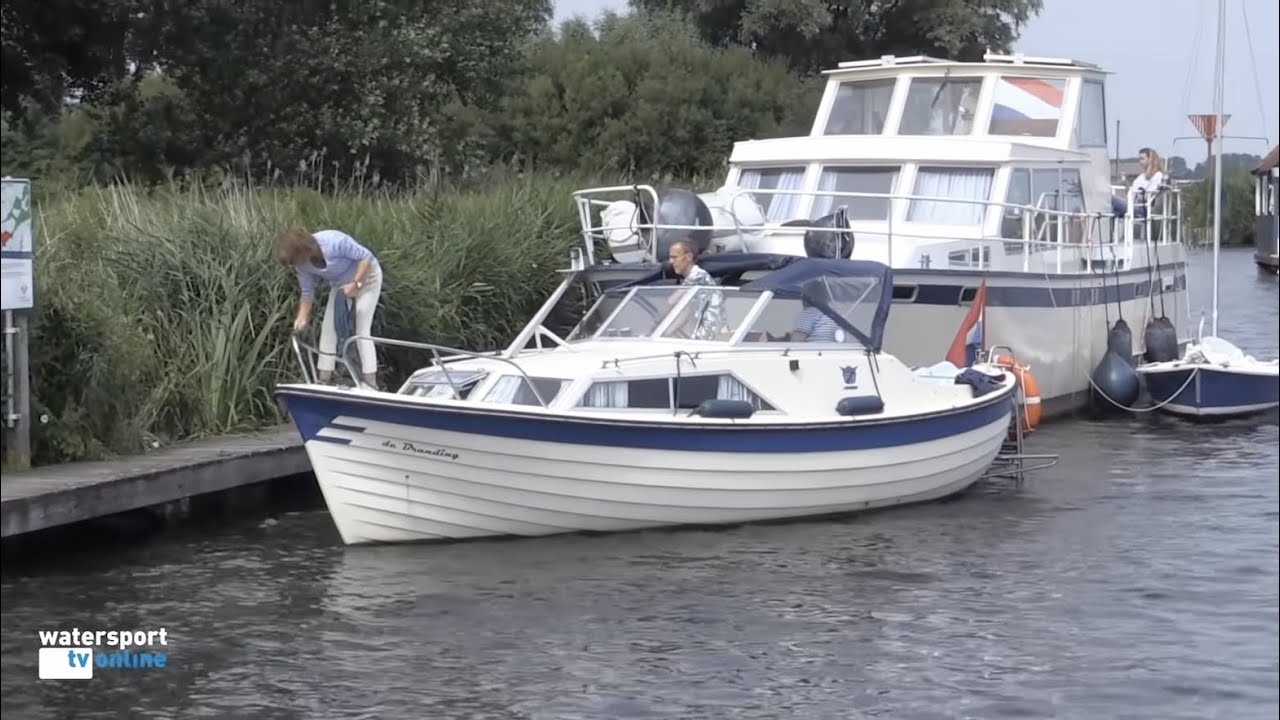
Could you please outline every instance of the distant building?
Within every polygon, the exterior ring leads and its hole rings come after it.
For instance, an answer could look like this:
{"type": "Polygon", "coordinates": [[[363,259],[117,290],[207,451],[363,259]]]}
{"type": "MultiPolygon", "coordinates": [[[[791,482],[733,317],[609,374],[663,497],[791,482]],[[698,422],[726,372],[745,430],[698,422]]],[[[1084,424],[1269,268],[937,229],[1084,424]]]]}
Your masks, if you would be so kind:
{"type": "Polygon", "coordinates": [[[1277,202],[1280,192],[1280,144],[1272,149],[1251,173],[1255,177],[1256,245],[1255,260],[1260,267],[1273,271],[1280,271],[1280,224],[1277,217],[1277,202]]]}

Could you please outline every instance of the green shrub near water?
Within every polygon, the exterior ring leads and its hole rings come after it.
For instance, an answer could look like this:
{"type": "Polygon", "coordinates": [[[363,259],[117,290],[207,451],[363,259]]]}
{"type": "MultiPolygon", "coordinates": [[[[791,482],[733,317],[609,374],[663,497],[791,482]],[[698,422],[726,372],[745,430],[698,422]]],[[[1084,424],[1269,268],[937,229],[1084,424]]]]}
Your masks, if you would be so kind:
{"type": "MultiPolygon", "coordinates": [[[[34,464],[98,458],[184,439],[253,429],[286,421],[271,393],[276,382],[299,377],[287,339],[298,296],[296,279],[274,259],[274,238],[288,224],[299,222],[311,229],[341,228],[371,248],[383,263],[384,283],[374,334],[476,349],[502,348],[545,300],[580,235],[571,192],[592,182],[530,176],[500,180],[476,191],[421,191],[405,195],[320,194],[308,189],[143,189],[128,185],[89,188],[68,194],[36,193],[37,307],[32,318],[33,415],[47,414],[48,422],[33,428],[34,464]]],[[[395,383],[411,367],[426,364],[426,355],[380,351],[381,366],[395,383]]]]}

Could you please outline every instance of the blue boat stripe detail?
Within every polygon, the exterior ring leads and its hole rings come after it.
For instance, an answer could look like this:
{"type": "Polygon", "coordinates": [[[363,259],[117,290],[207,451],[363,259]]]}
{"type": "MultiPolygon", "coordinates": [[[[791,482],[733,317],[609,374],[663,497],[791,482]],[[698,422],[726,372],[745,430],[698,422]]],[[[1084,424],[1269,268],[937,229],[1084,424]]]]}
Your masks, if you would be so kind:
{"type": "Polygon", "coordinates": [[[897,447],[946,438],[996,423],[1012,411],[1012,391],[993,395],[989,401],[964,409],[938,414],[882,421],[855,421],[800,425],[739,425],[699,426],[588,419],[575,417],[508,413],[492,409],[423,405],[331,394],[321,390],[286,388],[277,390],[305,441],[315,438],[339,416],[397,425],[492,437],[591,446],[695,452],[778,453],[845,451],[897,447]]]}
{"type": "MultiPolygon", "coordinates": [[[[1000,286],[988,283],[986,301],[988,306],[1033,308],[1068,307],[1086,307],[1150,297],[1154,285],[1154,292],[1159,295],[1158,280],[1150,281],[1145,278],[1136,282],[1115,284],[1111,281],[1105,287],[1079,288],[1057,288],[1018,286],[1000,286]]],[[[902,304],[959,306],[962,292],[966,289],[973,290],[974,285],[924,284],[917,286],[917,291],[911,301],[894,301],[902,304]]],[[[1172,287],[1165,292],[1177,292],[1187,289],[1187,275],[1176,275],[1172,287]]],[[[905,284],[899,280],[898,285],[905,284]]]]}
{"type": "Polygon", "coordinates": [[[327,426],[331,429],[360,433],[365,432],[366,428],[364,427],[338,423],[331,423],[327,426]]]}
{"type": "MultiPolygon", "coordinates": [[[[321,441],[336,444],[342,444],[347,445],[351,443],[351,440],[346,438],[340,438],[317,434],[308,439],[312,440],[321,441]]],[[[331,425],[330,427],[335,427],[331,425]]]]}

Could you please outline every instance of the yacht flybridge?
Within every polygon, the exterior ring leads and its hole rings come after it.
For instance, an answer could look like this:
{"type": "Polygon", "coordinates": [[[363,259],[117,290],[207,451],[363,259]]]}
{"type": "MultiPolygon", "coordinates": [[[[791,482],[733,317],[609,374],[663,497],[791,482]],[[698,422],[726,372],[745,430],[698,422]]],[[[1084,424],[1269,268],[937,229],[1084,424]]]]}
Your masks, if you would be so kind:
{"type": "MultiPolygon", "coordinates": [[[[974,302],[982,303],[984,344],[1018,348],[1019,362],[1033,366],[1048,414],[1068,410],[1087,401],[1091,370],[1108,349],[1108,330],[1117,317],[1141,329],[1156,317],[1169,317],[1184,343],[1189,336],[1185,259],[1176,189],[1134,198],[1113,191],[1107,146],[1106,73],[1097,66],[1069,59],[987,54],[983,62],[955,62],[926,57],[892,57],[844,63],[826,73],[827,87],[808,136],[736,142],[724,186],[710,192],[636,186],[585,189],[575,194],[596,290],[643,276],[666,257],[667,245],[679,238],[693,239],[703,254],[762,253],[877,261],[894,268],[895,323],[886,329],[885,350],[915,367],[940,362],[974,302]]],[[[1141,330],[1128,353],[1143,354],[1141,330]]]]}

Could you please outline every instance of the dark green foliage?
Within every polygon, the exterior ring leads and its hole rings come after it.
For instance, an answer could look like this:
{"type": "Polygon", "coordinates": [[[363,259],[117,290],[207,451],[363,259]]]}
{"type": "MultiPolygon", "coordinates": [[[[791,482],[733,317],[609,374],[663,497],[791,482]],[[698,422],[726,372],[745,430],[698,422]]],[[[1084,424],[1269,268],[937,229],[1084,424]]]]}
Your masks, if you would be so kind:
{"type": "Polygon", "coordinates": [[[798,71],[816,71],[832,67],[840,61],[875,58],[885,54],[908,55],[922,54],[962,60],[980,60],[985,51],[1002,52],[1011,50],[1020,27],[1043,8],[1042,0],[834,0],[630,0],[636,9],[674,11],[688,15],[703,39],[717,46],[743,45],[764,58],[779,58],[798,71]]]}

